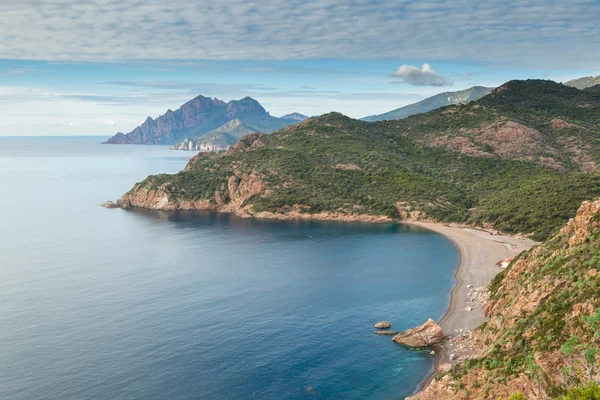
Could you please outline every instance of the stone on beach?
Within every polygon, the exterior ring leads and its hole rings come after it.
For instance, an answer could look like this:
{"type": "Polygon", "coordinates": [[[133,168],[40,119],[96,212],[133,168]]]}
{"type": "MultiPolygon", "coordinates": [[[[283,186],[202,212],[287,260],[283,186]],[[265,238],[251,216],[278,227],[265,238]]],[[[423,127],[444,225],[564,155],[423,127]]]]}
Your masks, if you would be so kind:
{"type": "Polygon", "coordinates": [[[374,325],[375,328],[380,329],[389,329],[391,326],[390,322],[386,321],[380,321],[374,325]]]}
{"type": "Polygon", "coordinates": [[[443,333],[441,327],[431,319],[428,319],[423,325],[407,330],[393,337],[392,341],[406,346],[415,347],[424,347],[439,344],[446,340],[447,338],[443,333]]]}

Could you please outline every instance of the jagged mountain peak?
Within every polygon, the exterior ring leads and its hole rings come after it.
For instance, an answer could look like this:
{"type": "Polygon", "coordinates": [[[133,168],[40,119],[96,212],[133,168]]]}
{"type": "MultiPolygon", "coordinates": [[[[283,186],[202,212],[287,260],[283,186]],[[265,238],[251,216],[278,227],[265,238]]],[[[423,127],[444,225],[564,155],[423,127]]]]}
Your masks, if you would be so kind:
{"type": "Polygon", "coordinates": [[[227,105],[228,115],[233,115],[236,113],[242,113],[253,112],[267,114],[266,110],[261,106],[259,102],[252,98],[247,96],[240,100],[236,100],[230,101],[227,105]]]}
{"type": "Polygon", "coordinates": [[[165,114],[154,119],[149,117],[139,126],[127,134],[118,134],[109,139],[106,143],[151,144],[174,144],[186,138],[199,138],[229,122],[234,119],[239,119],[241,124],[247,124],[254,130],[268,133],[291,124],[294,121],[272,117],[255,99],[247,96],[241,99],[227,102],[214,98],[199,95],[185,103],[175,111],[169,109],[165,114]]]}

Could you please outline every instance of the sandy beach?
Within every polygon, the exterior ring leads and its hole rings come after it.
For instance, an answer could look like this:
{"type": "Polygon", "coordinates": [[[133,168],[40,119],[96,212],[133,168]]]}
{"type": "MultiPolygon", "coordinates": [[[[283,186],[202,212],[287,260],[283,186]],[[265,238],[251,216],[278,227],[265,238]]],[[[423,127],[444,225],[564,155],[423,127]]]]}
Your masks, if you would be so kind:
{"type": "MultiPolygon", "coordinates": [[[[476,288],[486,287],[491,280],[502,270],[495,265],[498,261],[512,257],[538,243],[529,239],[517,238],[500,234],[494,234],[481,230],[449,224],[421,222],[410,222],[409,224],[427,229],[442,234],[454,242],[460,251],[461,259],[456,275],[456,285],[452,292],[451,302],[448,310],[439,324],[446,335],[452,337],[460,335],[461,331],[469,331],[474,329],[486,320],[482,306],[470,302],[468,293],[476,288]],[[467,311],[469,306],[472,311],[467,311]]],[[[450,362],[450,350],[443,345],[436,361],[436,366],[442,363],[450,362]]],[[[424,382],[425,387],[431,377],[424,382]]]]}

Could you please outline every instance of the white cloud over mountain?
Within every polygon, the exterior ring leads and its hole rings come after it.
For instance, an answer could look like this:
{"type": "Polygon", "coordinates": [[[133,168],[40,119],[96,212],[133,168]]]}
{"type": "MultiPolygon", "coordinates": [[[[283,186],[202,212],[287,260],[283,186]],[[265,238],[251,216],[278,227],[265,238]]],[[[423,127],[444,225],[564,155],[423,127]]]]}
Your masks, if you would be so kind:
{"type": "Polygon", "coordinates": [[[416,86],[450,86],[453,84],[453,80],[439,75],[433,70],[429,64],[425,63],[420,68],[406,64],[399,67],[392,75],[394,77],[402,78],[404,83],[416,86]]]}

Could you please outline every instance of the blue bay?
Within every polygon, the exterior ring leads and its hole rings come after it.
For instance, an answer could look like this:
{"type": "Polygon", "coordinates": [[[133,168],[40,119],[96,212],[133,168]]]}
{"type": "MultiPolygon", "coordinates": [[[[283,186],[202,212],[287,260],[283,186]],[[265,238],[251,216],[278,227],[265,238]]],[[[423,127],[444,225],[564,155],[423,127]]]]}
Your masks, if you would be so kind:
{"type": "Polygon", "coordinates": [[[177,172],[192,154],[157,146],[100,145],[102,138],[0,138],[0,399],[400,399],[412,393],[434,364],[428,352],[408,350],[393,343],[390,336],[373,335],[373,323],[389,319],[394,330],[404,330],[432,318],[440,320],[448,305],[460,254],[451,241],[440,235],[407,225],[302,221],[298,222],[242,219],[229,214],[108,209],[99,206],[106,200],[115,199],[149,174],[177,172]]]}

